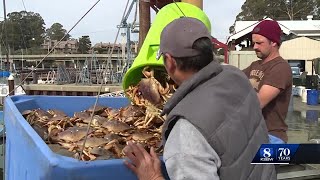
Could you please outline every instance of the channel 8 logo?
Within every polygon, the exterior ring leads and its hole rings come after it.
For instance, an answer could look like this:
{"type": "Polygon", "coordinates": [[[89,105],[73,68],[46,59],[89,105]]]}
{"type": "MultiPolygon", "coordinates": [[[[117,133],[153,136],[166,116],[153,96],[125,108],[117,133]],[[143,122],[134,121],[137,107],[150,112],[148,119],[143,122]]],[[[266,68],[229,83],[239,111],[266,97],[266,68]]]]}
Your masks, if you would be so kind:
{"type": "Polygon", "coordinates": [[[260,151],[260,161],[266,161],[271,162],[269,161],[274,161],[274,152],[273,148],[261,148],[260,151]]]}
{"type": "Polygon", "coordinates": [[[280,161],[290,161],[290,158],[291,152],[289,148],[278,148],[277,151],[277,160],[280,161]]]}

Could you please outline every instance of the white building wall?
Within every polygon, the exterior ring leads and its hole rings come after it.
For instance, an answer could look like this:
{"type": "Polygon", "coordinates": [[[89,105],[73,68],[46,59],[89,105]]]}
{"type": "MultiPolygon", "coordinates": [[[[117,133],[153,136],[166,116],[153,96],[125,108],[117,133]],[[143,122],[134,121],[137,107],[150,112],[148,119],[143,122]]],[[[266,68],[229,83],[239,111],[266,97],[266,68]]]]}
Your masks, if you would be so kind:
{"type": "Polygon", "coordinates": [[[254,61],[258,60],[257,55],[256,57],[255,51],[230,51],[229,54],[229,64],[237,67],[242,70],[243,69],[247,67],[254,61]]]}

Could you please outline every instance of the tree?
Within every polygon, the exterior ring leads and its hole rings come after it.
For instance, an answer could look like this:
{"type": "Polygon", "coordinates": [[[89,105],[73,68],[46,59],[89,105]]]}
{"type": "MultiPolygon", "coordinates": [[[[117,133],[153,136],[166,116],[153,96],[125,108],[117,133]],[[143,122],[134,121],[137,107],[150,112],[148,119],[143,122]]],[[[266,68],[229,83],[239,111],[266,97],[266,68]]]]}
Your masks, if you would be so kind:
{"type": "Polygon", "coordinates": [[[316,7],[317,7],[315,15],[315,19],[320,19],[320,0],[316,0],[316,7]]]}
{"type": "MultiPolygon", "coordinates": [[[[254,0],[246,0],[241,8],[242,11],[236,16],[236,20],[248,21],[252,20],[255,21],[260,20],[266,17],[277,20],[296,20],[307,19],[307,15],[314,15],[315,20],[319,18],[320,0],[258,0],[260,1],[254,0]]],[[[230,33],[232,33],[234,29],[233,30],[232,25],[229,29],[230,33]]]]}
{"type": "MultiPolygon", "coordinates": [[[[8,42],[10,49],[14,50],[31,48],[32,47],[39,47],[43,41],[45,33],[44,21],[40,15],[40,14],[32,12],[21,11],[19,12],[13,12],[8,14],[7,17],[8,17],[6,22],[4,25],[4,20],[0,22],[1,27],[5,26],[7,34],[8,42]]],[[[4,35],[3,28],[1,28],[0,30],[1,36],[2,34],[1,39],[4,40],[4,35]]]]}
{"type": "Polygon", "coordinates": [[[305,19],[309,15],[316,15],[317,11],[317,4],[315,0],[270,0],[268,5],[272,7],[267,10],[267,16],[278,20],[296,20],[305,19]]]}
{"type": "Polygon", "coordinates": [[[92,44],[91,43],[90,37],[86,35],[87,36],[83,36],[79,38],[79,46],[78,51],[82,54],[87,54],[90,49],[92,44]]]}
{"type": "Polygon", "coordinates": [[[309,15],[317,15],[319,0],[258,0],[260,1],[252,0],[246,0],[242,7],[241,6],[242,11],[237,15],[236,20],[258,20],[267,17],[278,20],[296,20],[305,19],[309,15]]]}
{"type": "Polygon", "coordinates": [[[260,1],[254,0],[246,0],[242,6],[241,8],[242,12],[239,13],[236,18],[238,20],[253,20],[262,19],[265,15],[266,5],[268,2],[268,0],[258,0],[260,1]]]}
{"type": "Polygon", "coordinates": [[[46,30],[46,36],[48,39],[55,40],[59,40],[63,37],[64,37],[63,40],[64,41],[68,40],[71,37],[68,33],[67,35],[67,30],[63,29],[63,26],[59,23],[54,23],[51,27],[46,30]]]}

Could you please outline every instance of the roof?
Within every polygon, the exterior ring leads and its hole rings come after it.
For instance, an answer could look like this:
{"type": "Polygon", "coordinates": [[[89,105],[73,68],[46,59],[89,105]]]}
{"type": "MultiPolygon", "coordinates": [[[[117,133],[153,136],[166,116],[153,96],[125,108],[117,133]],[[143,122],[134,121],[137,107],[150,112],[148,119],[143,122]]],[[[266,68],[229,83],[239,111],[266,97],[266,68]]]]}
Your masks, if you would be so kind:
{"type": "MultiPolygon", "coordinates": [[[[279,24],[284,34],[294,34],[298,36],[320,36],[320,20],[302,20],[282,21],[277,21],[279,24]]],[[[227,43],[228,45],[232,40],[236,40],[248,34],[252,31],[255,26],[255,25],[259,23],[259,21],[236,21],[235,24],[234,29],[235,27],[235,33],[228,38],[227,43]]]]}
{"type": "MultiPolygon", "coordinates": [[[[113,47],[113,43],[109,43],[111,42],[107,43],[99,42],[101,43],[97,43],[92,47],[95,48],[106,48],[111,47],[109,48],[113,47]]],[[[114,43],[114,47],[118,47],[117,48],[121,47],[121,44],[120,43],[116,43],[115,45],[114,43]]]]}
{"type": "Polygon", "coordinates": [[[212,37],[212,42],[214,43],[214,47],[217,48],[224,48],[228,49],[228,46],[225,44],[216,39],[217,38],[212,37]]]}

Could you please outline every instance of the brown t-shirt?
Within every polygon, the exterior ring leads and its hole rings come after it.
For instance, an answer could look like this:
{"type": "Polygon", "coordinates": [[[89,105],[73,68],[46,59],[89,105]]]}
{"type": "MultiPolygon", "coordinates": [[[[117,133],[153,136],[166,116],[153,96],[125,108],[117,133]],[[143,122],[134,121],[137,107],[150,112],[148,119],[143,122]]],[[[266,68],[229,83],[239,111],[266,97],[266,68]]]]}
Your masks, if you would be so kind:
{"type": "Polygon", "coordinates": [[[288,111],[288,108],[292,91],[292,72],[288,62],[281,57],[278,57],[264,64],[263,65],[261,60],[259,60],[254,62],[247,68],[243,70],[249,79],[252,85],[257,92],[261,89],[262,85],[269,85],[277,88],[281,91],[277,96],[262,109],[262,112],[266,122],[269,133],[275,136],[280,138],[286,142],[289,140],[286,133],[288,127],[285,121],[286,116],[288,111]]]}

